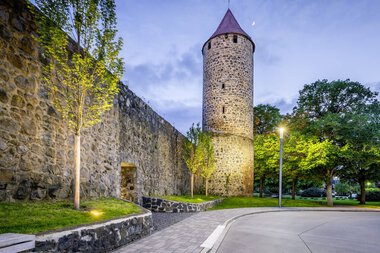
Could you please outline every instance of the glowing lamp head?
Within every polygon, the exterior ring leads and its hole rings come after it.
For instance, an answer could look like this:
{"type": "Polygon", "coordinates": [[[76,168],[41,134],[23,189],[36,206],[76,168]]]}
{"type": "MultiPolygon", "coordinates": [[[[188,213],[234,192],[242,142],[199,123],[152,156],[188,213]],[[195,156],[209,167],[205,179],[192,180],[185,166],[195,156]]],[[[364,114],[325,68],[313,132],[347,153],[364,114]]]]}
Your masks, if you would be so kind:
{"type": "Polygon", "coordinates": [[[283,139],[284,130],[286,130],[282,127],[279,128],[280,134],[280,139],[283,139]]]}

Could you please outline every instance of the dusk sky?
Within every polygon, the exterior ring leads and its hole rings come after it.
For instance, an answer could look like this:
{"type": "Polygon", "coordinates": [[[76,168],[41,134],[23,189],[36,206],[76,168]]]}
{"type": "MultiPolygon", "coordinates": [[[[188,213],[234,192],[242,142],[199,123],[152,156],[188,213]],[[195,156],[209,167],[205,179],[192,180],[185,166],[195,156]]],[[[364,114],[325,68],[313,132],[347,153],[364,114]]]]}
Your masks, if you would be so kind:
{"type": "MultiPolygon", "coordinates": [[[[333,0],[308,1],[286,0],[231,0],[230,8],[240,25],[252,38],[256,45],[256,51],[254,55],[254,105],[268,103],[279,107],[282,113],[290,112],[296,103],[298,92],[303,86],[319,79],[350,79],[371,87],[372,91],[380,91],[380,1],[376,0],[333,0]]],[[[228,0],[116,0],[117,8],[119,34],[124,40],[124,48],[122,54],[126,62],[124,78],[131,90],[146,101],[152,108],[184,134],[193,123],[202,122],[202,102],[203,64],[201,47],[216,29],[227,10],[228,0]]]]}

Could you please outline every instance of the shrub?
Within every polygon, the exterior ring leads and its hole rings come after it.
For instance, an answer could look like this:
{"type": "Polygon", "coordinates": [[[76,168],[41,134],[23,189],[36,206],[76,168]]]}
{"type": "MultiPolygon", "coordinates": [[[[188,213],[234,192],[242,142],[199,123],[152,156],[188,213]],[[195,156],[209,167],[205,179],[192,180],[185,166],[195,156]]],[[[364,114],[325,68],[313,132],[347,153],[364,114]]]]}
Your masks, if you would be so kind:
{"type": "MultiPolygon", "coordinates": [[[[366,191],[366,201],[380,201],[380,190],[376,189],[377,190],[370,190],[366,191]]],[[[358,194],[357,197],[358,200],[360,200],[361,194],[358,194]]]]}
{"type": "Polygon", "coordinates": [[[350,192],[351,188],[351,187],[348,183],[344,182],[340,182],[335,184],[334,188],[338,196],[348,196],[350,192]]]}
{"type": "Polygon", "coordinates": [[[325,190],[320,188],[312,187],[313,188],[309,188],[303,191],[301,194],[302,197],[325,197],[326,195],[326,194],[325,190]]]}

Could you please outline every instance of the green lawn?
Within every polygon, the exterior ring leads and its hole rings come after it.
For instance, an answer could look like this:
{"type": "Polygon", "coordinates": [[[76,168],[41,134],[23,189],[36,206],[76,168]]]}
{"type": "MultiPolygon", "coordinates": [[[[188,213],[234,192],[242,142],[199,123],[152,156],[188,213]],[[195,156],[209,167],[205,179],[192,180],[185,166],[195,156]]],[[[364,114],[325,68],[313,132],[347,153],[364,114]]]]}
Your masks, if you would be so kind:
{"type": "MultiPolygon", "coordinates": [[[[278,207],[278,199],[274,198],[269,198],[247,197],[228,197],[223,200],[221,204],[211,209],[211,210],[226,209],[231,208],[254,207],[278,207]]],[[[303,200],[299,200],[283,199],[282,204],[283,207],[318,207],[325,206],[319,203],[311,201],[303,200]]]]}
{"type": "MultiPolygon", "coordinates": [[[[278,207],[278,199],[276,198],[240,197],[229,197],[224,199],[220,205],[214,207],[210,210],[226,209],[231,208],[256,207],[278,207]]],[[[285,207],[327,207],[326,199],[299,199],[293,200],[289,198],[285,197],[282,201],[282,206],[285,207]]],[[[334,205],[338,206],[342,205],[349,206],[353,206],[371,208],[380,208],[380,202],[369,202],[365,205],[359,205],[357,200],[334,200],[334,205]]]]}
{"type": "Polygon", "coordinates": [[[198,195],[194,195],[193,198],[190,196],[157,196],[157,198],[161,198],[163,199],[175,201],[179,202],[194,203],[199,203],[214,200],[222,197],[212,196],[198,195]]]}
{"type": "MultiPolygon", "coordinates": [[[[341,200],[334,199],[333,204],[334,202],[334,206],[351,206],[367,208],[380,208],[380,202],[369,202],[367,201],[365,205],[360,205],[358,200],[350,199],[339,199],[341,200]]],[[[311,199],[301,199],[305,201],[318,202],[324,205],[327,205],[327,201],[324,197],[324,199],[315,199],[309,198],[311,199]]]]}
{"type": "Polygon", "coordinates": [[[61,228],[70,227],[107,220],[124,216],[135,213],[141,213],[140,207],[124,201],[112,198],[103,199],[81,202],[81,210],[77,211],[73,209],[73,204],[68,201],[52,201],[30,202],[0,203],[0,233],[12,232],[19,233],[33,234],[61,228]]]}

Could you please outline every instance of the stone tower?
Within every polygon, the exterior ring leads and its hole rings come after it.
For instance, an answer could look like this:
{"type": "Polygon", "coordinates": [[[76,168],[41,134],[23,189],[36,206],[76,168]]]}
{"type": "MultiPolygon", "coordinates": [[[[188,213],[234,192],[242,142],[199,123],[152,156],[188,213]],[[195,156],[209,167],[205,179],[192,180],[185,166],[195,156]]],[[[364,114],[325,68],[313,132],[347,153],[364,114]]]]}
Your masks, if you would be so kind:
{"type": "Polygon", "coordinates": [[[203,69],[204,73],[203,80],[203,129],[212,133],[217,167],[210,181],[210,193],[223,196],[240,195],[251,195],[253,191],[253,54],[255,50],[255,44],[247,33],[243,31],[230,10],[228,9],[223,19],[215,32],[204,44],[202,50],[204,64],[203,69]]]}

